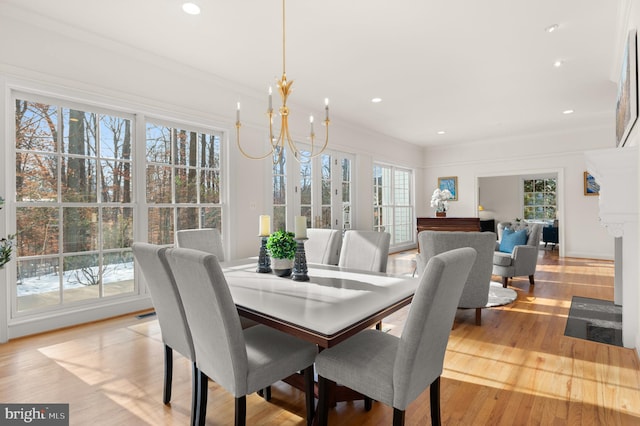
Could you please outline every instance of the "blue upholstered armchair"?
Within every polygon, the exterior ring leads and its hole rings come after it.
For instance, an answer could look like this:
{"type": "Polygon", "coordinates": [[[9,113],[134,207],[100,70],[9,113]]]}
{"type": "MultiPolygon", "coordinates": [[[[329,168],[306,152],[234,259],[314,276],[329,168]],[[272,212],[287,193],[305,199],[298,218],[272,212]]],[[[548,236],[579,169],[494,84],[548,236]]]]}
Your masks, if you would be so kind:
{"type": "Polygon", "coordinates": [[[537,223],[530,223],[522,222],[518,223],[504,222],[500,222],[497,226],[498,236],[499,240],[496,244],[496,250],[493,257],[493,269],[492,274],[501,276],[503,279],[502,284],[506,289],[509,278],[516,276],[528,276],[531,285],[535,284],[534,279],[537,263],[538,252],[542,230],[542,225],[537,223]]]}

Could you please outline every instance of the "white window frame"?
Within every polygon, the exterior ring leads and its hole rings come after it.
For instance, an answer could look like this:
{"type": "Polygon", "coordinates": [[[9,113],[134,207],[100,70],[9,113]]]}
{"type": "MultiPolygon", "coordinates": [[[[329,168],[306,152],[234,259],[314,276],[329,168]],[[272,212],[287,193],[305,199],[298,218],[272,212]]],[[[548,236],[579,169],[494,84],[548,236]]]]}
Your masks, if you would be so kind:
{"type": "MultiPolygon", "coordinates": [[[[180,117],[182,113],[155,109],[157,113],[147,114],[147,107],[123,100],[119,101],[97,95],[90,99],[85,93],[69,90],[64,92],[45,84],[35,84],[17,79],[5,80],[0,77],[0,94],[4,95],[6,100],[0,108],[0,113],[5,123],[5,139],[9,142],[2,148],[6,172],[0,178],[1,187],[5,189],[2,194],[6,200],[3,210],[5,221],[0,227],[3,235],[16,230],[16,208],[15,197],[16,191],[15,158],[16,154],[15,135],[15,99],[39,101],[67,108],[72,108],[94,113],[103,113],[131,119],[132,138],[135,142],[132,148],[132,167],[134,175],[132,180],[134,228],[134,241],[147,241],[147,217],[145,189],[146,148],[145,144],[147,116],[154,122],[172,123],[179,127],[201,131],[221,133],[220,201],[223,219],[223,235],[228,235],[228,191],[229,185],[228,166],[228,134],[226,130],[191,122],[187,116],[180,119],[167,119],[167,117],[180,117]]],[[[139,273],[134,272],[135,292],[108,298],[91,299],[86,302],[63,305],[63,309],[55,308],[17,314],[15,307],[17,273],[13,259],[0,273],[0,304],[6,308],[0,319],[0,343],[13,338],[143,310],[153,307],[147,289],[139,273]]]]}
{"type": "Polygon", "coordinates": [[[413,169],[380,162],[373,162],[373,182],[372,180],[374,198],[372,201],[373,207],[372,214],[374,218],[373,230],[389,232],[391,236],[390,251],[399,251],[415,247],[416,242],[415,221],[415,172],[413,169]],[[387,203],[375,204],[377,189],[375,170],[378,167],[389,170],[390,174],[389,191],[389,199],[387,203]],[[408,190],[409,204],[397,205],[396,202],[395,184],[396,174],[399,171],[409,173],[409,186],[408,190]],[[399,209],[408,209],[410,210],[409,217],[410,222],[408,234],[411,238],[400,242],[397,239],[398,234],[396,229],[398,220],[397,218],[399,209]],[[385,225],[375,220],[376,216],[376,208],[380,208],[383,210],[388,210],[392,211],[390,221],[384,221],[392,230],[386,229],[385,225]]]}

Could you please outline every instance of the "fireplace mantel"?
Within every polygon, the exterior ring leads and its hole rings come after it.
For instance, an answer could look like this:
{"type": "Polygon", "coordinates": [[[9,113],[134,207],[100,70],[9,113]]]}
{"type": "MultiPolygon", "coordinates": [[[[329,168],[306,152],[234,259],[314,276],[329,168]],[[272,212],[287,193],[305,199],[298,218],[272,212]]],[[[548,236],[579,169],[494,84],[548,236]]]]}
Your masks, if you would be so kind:
{"type": "Polygon", "coordinates": [[[616,274],[614,289],[614,303],[622,305],[623,327],[623,346],[630,348],[638,348],[640,341],[640,318],[639,314],[640,300],[638,265],[638,147],[625,147],[585,152],[587,169],[600,186],[599,201],[599,220],[611,236],[622,239],[620,245],[617,241],[615,254],[616,274]]]}

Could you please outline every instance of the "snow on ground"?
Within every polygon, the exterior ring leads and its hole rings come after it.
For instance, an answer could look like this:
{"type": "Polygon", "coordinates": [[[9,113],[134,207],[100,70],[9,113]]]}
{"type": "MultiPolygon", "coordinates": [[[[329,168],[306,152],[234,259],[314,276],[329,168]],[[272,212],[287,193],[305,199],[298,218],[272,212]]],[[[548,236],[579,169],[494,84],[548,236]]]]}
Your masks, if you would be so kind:
{"type": "MultiPolygon", "coordinates": [[[[59,291],[60,283],[58,274],[46,274],[36,277],[30,277],[20,280],[17,286],[17,297],[36,294],[59,291]]],[[[106,285],[113,283],[124,281],[128,281],[133,279],[133,262],[119,264],[114,267],[110,267],[105,274],[103,283],[106,285]]],[[[80,288],[87,285],[79,281],[78,277],[82,278],[82,274],[79,270],[65,271],[63,279],[64,289],[80,288]]],[[[92,273],[97,274],[97,268],[92,268],[92,273]]]]}

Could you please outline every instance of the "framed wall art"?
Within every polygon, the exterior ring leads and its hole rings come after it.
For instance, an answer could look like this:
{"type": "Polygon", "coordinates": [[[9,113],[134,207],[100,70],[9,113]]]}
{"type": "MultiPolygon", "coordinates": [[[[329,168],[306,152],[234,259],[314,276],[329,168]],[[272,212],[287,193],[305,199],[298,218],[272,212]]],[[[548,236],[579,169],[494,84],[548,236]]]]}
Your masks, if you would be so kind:
{"type": "Polygon", "coordinates": [[[599,195],[600,186],[595,180],[595,179],[589,172],[585,171],[584,174],[584,196],[595,196],[599,195]]]}
{"type": "Polygon", "coordinates": [[[438,186],[441,191],[446,189],[450,191],[452,195],[451,201],[458,201],[457,177],[438,177],[438,186]]]}
{"type": "Polygon", "coordinates": [[[638,87],[637,44],[637,30],[630,30],[623,56],[620,79],[618,85],[616,109],[616,146],[623,147],[638,117],[638,87]]]}

